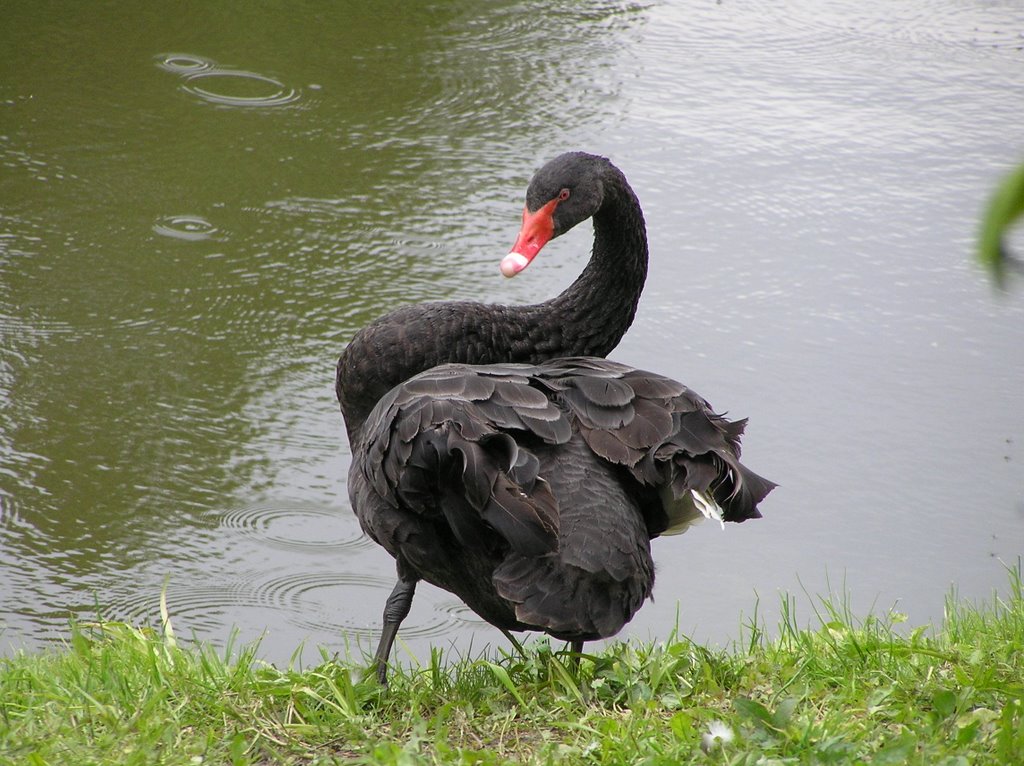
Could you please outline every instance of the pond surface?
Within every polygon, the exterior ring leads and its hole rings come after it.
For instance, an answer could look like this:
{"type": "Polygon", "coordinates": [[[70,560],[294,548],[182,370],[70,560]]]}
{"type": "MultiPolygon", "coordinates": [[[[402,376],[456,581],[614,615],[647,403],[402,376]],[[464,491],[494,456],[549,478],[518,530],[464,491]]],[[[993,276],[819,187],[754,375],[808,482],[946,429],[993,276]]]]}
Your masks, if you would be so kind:
{"type": "MultiPolygon", "coordinates": [[[[714,524],[654,544],[659,570],[655,596],[622,635],[664,639],[675,627],[704,641],[732,641],[756,607],[771,627],[781,592],[795,593],[799,619],[812,621],[813,595],[849,590],[854,610],[898,608],[915,624],[940,621],[947,592],[987,599],[1024,551],[1024,282],[998,294],[971,262],[979,210],[999,177],[1024,158],[1024,14],[1019,3],[939,0],[769,4],[731,0],[698,3],[534,2],[355,3],[77,4],[17,0],[6,4],[0,38],[0,652],[39,648],[66,635],[69,616],[157,624],[163,586],[177,634],[224,644],[234,628],[274,663],[373,646],[394,573],[389,555],[362,537],[345,495],[348,448],[333,392],[334,361],[355,330],[390,308],[431,298],[533,303],[566,286],[587,260],[590,233],[583,227],[554,244],[517,280],[501,279],[496,265],[516,235],[525,184],[539,163],[569,148],[607,154],[627,173],[645,209],[651,237],[651,276],[636,322],[613,358],[680,378],[734,417],[750,417],[744,462],[781,485],[763,506],[765,520],[720,530],[714,524]]],[[[450,595],[424,585],[401,634],[400,659],[428,657],[431,645],[471,653],[505,641],[450,595]]]]}

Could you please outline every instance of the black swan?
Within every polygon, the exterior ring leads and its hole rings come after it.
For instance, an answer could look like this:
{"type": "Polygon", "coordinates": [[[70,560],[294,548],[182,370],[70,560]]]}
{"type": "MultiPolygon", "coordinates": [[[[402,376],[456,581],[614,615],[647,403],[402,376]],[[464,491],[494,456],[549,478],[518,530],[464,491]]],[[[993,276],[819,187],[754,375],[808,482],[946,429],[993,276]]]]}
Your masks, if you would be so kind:
{"type": "Polygon", "coordinates": [[[651,594],[654,576],[650,539],[679,531],[705,516],[735,522],[761,517],[757,505],[774,486],[738,462],[744,421],[730,422],[714,412],[703,398],[674,380],[604,359],[631,325],[646,276],[648,254],[645,225],[639,202],[621,172],[605,158],[578,152],[560,155],[537,171],[528,187],[521,231],[500,269],[508,277],[524,269],[545,244],[590,217],[594,223],[593,257],[577,280],[559,296],[537,305],[509,306],[462,302],[430,303],[399,308],[357,332],[338,362],[336,388],[353,454],[348,485],[351,502],[364,532],[396,558],[398,581],[384,608],[382,636],[375,657],[378,677],[383,684],[392,644],[421,578],[458,596],[480,617],[505,632],[537,629],[570,643],[578,656],[584,642],[617,634],[651,594]]]}

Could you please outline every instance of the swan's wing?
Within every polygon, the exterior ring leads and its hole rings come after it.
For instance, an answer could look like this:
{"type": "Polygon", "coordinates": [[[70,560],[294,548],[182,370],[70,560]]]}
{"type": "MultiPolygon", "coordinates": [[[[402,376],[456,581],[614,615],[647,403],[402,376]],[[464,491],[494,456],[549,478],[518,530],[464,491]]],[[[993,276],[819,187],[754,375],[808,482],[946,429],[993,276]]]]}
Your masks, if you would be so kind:
{"type": "Polygon", "coordinates": [[[457,540],[469,549],[487,544],[495,530],[514,551],[533,557],[558,548],[558,505],[546,480],[539,474],[540,463],[529,447],[530,443],[561,444],[573,435],[568,417],[517,368],[480,368],[445,364],[414,377],[389,392],[374,409],[363,428],[363,447],[353,466],[388,505],[428,517],[444,517],[457,540]]]}
{"type": "Polygon", "coordinates": [[[562,445],[578,434],[596,458],[623,469],[623,477],[643,513],[650,536],[681,531],[704,516],[737,522],[760,517],[757,505],[775,485],[740,464],[740,438],[746,421],[730,421],[715,412],[701,396],[669,378],[601,358],[569,358],[538,365],[439,366],[413,377],[382,398],[363,427],[363,448],[354,466],[386,504],[428,516],[444,516],[457,539],[469,548],[489,538],[488,527],[496,531],[514,550],[532,557],[558,548],[559,507],[530,445],[562,445]]]}
{"type": "Polygon", "coordinates": [[[693,520],[706,516],[737,522],[762,516],[756,506],[776,486],[740,463],[740,440],[746,420],[731,421],[714,412],[706,400],[676,380],[604,359],[574,358],[555,361],[535,368],[535,379],[550,391],[550,395],[572,414],[582,437],[597,456],[625,468],[641,486],[656,491],[661,501],[653,511],[650,505],[645,507],[651,534],[682,532],[693,520]]]}

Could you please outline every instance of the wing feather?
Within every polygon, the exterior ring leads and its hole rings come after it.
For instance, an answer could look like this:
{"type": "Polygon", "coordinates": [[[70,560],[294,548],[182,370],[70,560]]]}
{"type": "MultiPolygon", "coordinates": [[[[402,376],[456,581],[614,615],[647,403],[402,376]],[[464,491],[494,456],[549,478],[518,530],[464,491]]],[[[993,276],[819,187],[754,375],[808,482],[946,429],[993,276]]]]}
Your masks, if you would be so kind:
{"type": "MultiPolygon", "coordinates": [[[[535,449],[560,450],[578,435],[592,455],[613,467],[624,490],[637,503],[651,537],[679,525],[680,514],[692,516],[694,492],[702,503],[721,506],[723,520],[740,521],[761,516],[757,505],[775,485],[739,463],[743,420],[731,421],[713,411],[704,399],[677,381],[605,359],[569,358],[533,366],[511,364],[486,366],[445,365],[422,373],[390,391],[371,413],[364,431],[366,457],[360,467],[372,489],[393,508],[436,519],[444,518],[456,539],[467,546],[482,535],[526,558],[558,551],[561,510],[535,449]]],[[[519,580],[506,570],[508,581],[519,580]]]]}

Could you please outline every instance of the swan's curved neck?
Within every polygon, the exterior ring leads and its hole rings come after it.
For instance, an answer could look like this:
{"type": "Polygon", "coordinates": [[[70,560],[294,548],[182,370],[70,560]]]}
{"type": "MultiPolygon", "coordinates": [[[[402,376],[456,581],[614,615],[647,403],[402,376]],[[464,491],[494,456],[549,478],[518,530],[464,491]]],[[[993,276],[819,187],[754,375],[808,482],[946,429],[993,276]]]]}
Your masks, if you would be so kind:
{"type": "MultiPolygon", "coordinates": [[[[604,357],[615,348],[633,321],[647,272],[648,254],[645,225],[640,207],[632,191],[624,181],[606,192],[605,202],[593,218],[594,240],[591,259],[576,281],[557,297],[539,306],[546,320],[542,325],[553,336],[560,335],[562,346],[531,361],[540,361],[561,356],[583,355],[604,357]]],[[[543,341],[538,338],[538,351],[543,350],[543,341]]]]}
{"type": "Polygon", "coordinates": [[[593,217],[594,237],[592,257],[583,272],[563,293],[544,303],[522,306],[491,305],[469,302],[419,304],[402,308],[384,316],[359,331],[342,354],[338,364],[336,390],[353,446],[372,407],[389,389],[418,373],[444,363],[487,364],[515,362],[534,363],[567,356],[605,356],[614,349],[632,322],[646,276],[648,253],[644,219],[637,199],[621,174],[616,171],[606,181],[604,203],[593,217]]]}

